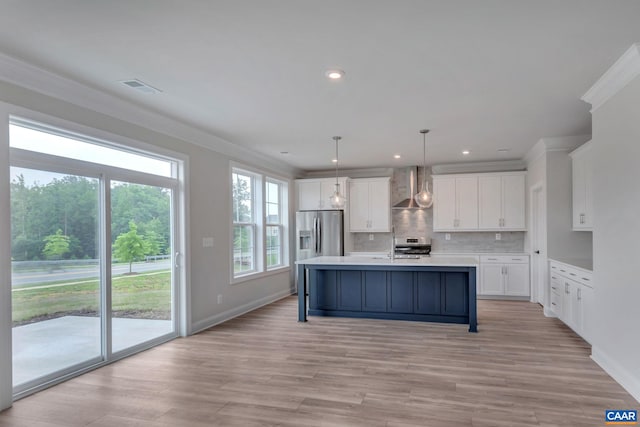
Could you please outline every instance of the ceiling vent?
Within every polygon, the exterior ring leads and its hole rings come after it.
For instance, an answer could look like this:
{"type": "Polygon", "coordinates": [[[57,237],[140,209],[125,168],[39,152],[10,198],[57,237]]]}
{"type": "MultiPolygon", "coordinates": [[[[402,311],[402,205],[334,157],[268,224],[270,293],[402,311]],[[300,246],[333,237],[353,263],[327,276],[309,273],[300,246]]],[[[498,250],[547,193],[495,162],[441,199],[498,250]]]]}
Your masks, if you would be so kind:
{"type": "Polygon", "coordinates": [[[121,81],[122,84],[128,87],[136,90],[143,93],[148,94],[153,94],[162,92],[162,91],[147,84],[137,79],[127,80],[121,81]]]}

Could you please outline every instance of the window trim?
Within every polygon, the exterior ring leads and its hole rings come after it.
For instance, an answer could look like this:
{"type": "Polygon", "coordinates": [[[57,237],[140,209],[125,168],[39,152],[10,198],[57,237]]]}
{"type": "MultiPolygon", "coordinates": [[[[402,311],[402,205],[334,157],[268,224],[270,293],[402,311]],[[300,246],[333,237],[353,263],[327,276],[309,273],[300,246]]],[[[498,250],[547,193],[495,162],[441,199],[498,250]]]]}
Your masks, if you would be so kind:
{"type": "Polygon", "coordinates": [[[229,248],[230,258],[229,262],[230,270],[230,284],[237,284],[291,270],[289,255],[289,190],[291,183],[289,179],[266,171],[236,162],[230,160],[228,174],[230,197],[230,209],[229,213],[230,223],[230,243],[229,248]],[[234,226],[238,224],[234,221],[233,208],[233,173],[240,173],[254,177],[254,185],[255,197],[252,204],[253,205],[256,224],[256,241],[255,245],[256,257],[256,267],[253,271],[238,275],[234,272],[234,226]],[[266,231],[267,225],[277,225],[281,227],[281,264],[267,269],[266,238],[266,231]],[[280,186],[279,203],[281,224],[267,224],[266,219],[266,182],[276,183],[280,186]]]}
{"type": "Polygon", "coordinates": [[[285,258],[285,254],[289,254],[286,250],[288,246],[285,243],[287,221],[285,220],[285,216],[288,211],[285,207],[285,199],[283,195],[288,189],[287,183],[271,176],[265,176],[265,195],[264,199],[265,209],[264,221],[265,235],[265,271],[272,271],[289,266],[288,257],[285,258]],[[267,251],[268,247],[267,242],[267,227],[277,227],[279,231],[279,253],[280,263],[270,267],[268,263],[268,256],[267,251]],[[266,191],[266,187],[269,183],[277,185],[278,189],[278,214],[279,222],[276,223],[268,222],[268,215],[266,191]]]}

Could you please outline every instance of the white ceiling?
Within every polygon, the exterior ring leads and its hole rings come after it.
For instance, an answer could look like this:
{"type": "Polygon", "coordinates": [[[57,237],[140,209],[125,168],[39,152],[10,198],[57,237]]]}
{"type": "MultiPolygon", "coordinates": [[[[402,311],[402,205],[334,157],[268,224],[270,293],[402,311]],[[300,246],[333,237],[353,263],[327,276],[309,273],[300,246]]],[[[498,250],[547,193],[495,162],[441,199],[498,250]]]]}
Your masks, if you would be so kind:
{"type": "Polygon", "coordinates": [[[341,134],[340,165],[347,168],[404,166],[422,164],[422,128],[431,128],[427,140],[429,164],[521,158],[540,137],[590,134],[590,106],[579,99],[630,45],[640,40],[640,0],[235,0],[216,1],[176,0],[0,0],[0,51],[17,58],[172,117],[305,170],[332,168],[333,136],[341,134]],[[134,77],[162,90],[161,94],[141,94],[117,82],[134,77]],[[346,70],[345,80],[337,82],[326,79],[324,70],[335,67],[346,70]],[[471,149],[471,155],[462,158],[461,149],[471,149]],[[496,151],[502,148],[510,149],[505,155],[496,151]]]}

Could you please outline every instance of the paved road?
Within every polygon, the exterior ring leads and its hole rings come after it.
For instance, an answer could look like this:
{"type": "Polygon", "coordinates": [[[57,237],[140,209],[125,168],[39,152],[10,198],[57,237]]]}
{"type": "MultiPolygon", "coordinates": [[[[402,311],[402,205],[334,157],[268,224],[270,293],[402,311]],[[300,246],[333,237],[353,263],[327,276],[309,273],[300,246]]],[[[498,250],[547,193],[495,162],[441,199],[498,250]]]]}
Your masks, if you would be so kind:
{"type": "MultiPolygon", "coordinates": [[[[20,287],[32,284],[40,284],[48,282],[56,282],[68,280],[71,281],[78,281],[84,279],[98,278],[99,274],[99,270],[97,266],[88,266],[86,267],[75,267],[71,269],[50,272],[46,271],[38,272],[17,272],[12,275],[12,285],[15,287],[20,287]]],[[[170,269],[171,265],[171,260],[162,260],[154,262],[146,262],[134,263],[131,271],[140,273],[157,270],[170,269]]],[[[114,265],[112,271],[112,275],[120,275],[129,272],[129,265],[114,265]]]]}

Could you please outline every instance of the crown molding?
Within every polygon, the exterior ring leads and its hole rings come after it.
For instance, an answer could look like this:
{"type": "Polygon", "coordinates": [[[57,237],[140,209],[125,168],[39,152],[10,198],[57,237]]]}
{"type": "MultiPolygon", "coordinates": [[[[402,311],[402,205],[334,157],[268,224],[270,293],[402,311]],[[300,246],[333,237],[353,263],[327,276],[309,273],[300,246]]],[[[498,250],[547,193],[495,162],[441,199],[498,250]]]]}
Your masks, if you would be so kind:
{"type": "Polygon", "coordinates": [[[526,163],[520,160],[511,160],[507,161],[479,162],[444,164],[432,166],[432,174],[476,173],[485,172],[495,172],[518,171],[526,170],[526,163]]]}
{"type": "Polygon", "coordinates": [[[578,136],[558,137],[553,137],[541,138],[527,153],[523,159],[527,166],[534,162],[544,155],[549,152],[571,152],[591,139],[591,135],[576,135],[578,136]]]}
{"type": "Polygon", "coordinates": [[[279,160],[227,141],[212,133],[195,127],[177,119],[150,110],[102,91],[15,58],[0,52],[0,80],[29,90],[44,95],[124,121],[223,154],[235,159],[239,159],[296,176],[302,174],[301,170],[279,160]]]}
{"type": "Polygon", "coordinates": [[[636,77],[640,75],[640,43],[635,43],[609,68],[581,98],[584,101],[592,105],[591,111],[592,113],[609,100],[613,96],[636,77]]]}

